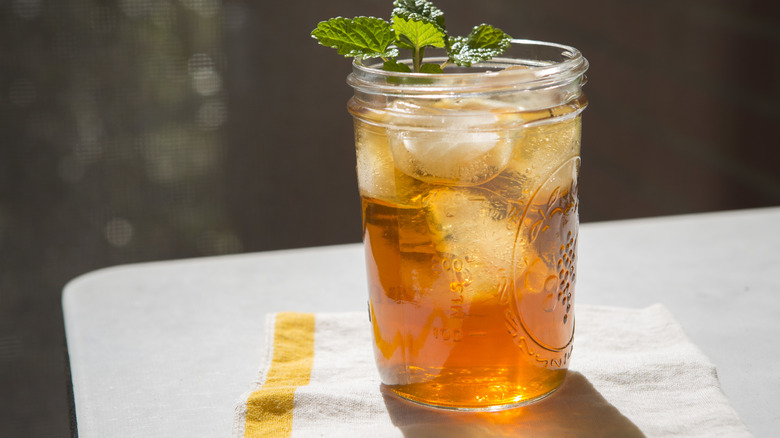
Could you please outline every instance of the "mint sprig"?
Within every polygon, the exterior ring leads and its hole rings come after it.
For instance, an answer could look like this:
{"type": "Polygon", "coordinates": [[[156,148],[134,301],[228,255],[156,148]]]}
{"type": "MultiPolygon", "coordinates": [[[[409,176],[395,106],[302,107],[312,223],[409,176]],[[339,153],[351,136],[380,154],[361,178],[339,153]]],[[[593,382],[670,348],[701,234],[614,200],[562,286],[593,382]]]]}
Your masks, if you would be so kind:
{"type": "Polygon", "coordinates": [[[511,37],[499,29],[489,25],[483,24],[475,27],[467,37],[450,37],[446,30],[443,12],[427,0],[395,0],[390,22],[374,17],[356,17],[351,19],[338,17],[319,23],[311,34],[320,44],[337,49],[338,53],[347,57],[353,57],[359,60],[375,58],[380,58],[384,61],[383,69],[388,71],[430,73],[443,73],[443,69],[448,63],[452,62],[460,66],[469,66],[473,63],[486,61],[504,52],[510,45],[511,37]],[[447,51],[448,59],[443,65],[423,63],[425,49],[430,47],[443,48],[447,51]],[[412,50],[412,68],[396,59],[400,49],[412,50]]]}

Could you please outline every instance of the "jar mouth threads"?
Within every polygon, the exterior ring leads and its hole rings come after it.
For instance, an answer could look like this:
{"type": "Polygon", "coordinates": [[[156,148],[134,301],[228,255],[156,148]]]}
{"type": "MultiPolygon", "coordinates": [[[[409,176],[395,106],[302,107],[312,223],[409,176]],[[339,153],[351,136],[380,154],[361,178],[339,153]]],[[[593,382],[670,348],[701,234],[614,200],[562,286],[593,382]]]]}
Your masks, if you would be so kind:
{"type": "MultiPolygon", "coordinates": [[[[582,87],[586,81],[585,74],[589,63],[576,48],[564,45],[530,40],[512,40],[510,47],[502,56],[467,67],[449,66],[445,68],[446,73],[435,74],[392,72],[381,70],[382,62],[374,62],[366,65],[357,60],[353,62],[353,70],[346,82],[355,89],[355,98],[366,103],[371,102],[384,106],[382,102],[399,98],[433,100],[457,96],[465,98],[496,98],[512,102],[517,108],[525,111],[552,108],[569,103],[582,97],[582,87]]],[[[447,57],[428,57],[425,62],[444,64],[447,57]]]]}
{"type": "MultiPolygon", "coordinates": [[[[366,65],[356,60],[353,64],[353,72],[348,76],[347,83],[358,91],[372,94],[393,95],[460,94],[541,90],[551,87],[558,87],[574,81],[579,88],[584,82],[584,74],[588,67],[588,62],[576,48],[554,43],[514,39],[507,52],[486,62],[476,63],[467,68],[448,66],[445,73],[435,74],[392,72],[381,70],[381,61],[366,65]]],[[[427,62],[442,64],[446,61],[446,57],[426,58],[427,62]]]]}

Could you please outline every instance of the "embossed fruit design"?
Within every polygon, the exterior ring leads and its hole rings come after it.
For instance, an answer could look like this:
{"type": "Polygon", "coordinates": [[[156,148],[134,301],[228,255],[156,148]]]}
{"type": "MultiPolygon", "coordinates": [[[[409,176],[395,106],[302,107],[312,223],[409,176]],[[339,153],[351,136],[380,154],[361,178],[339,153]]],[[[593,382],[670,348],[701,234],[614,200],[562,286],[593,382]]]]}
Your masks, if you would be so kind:
{"type": "Polygon", "coordinates": [[[577,175],[580,158],[573,158],[560,167],[544,182],[528,205],[520,223],[514,253],[514,308],[510,307],[510,319],[514,319],[518,329],[515,342],[540,361],[546,361],[548,365],[558,363],[565,359],[560,356],[562,352],[567,356],[574,330],[573,303],[573,294],[576,275],[576,252],[578,227],[577,175]]]}

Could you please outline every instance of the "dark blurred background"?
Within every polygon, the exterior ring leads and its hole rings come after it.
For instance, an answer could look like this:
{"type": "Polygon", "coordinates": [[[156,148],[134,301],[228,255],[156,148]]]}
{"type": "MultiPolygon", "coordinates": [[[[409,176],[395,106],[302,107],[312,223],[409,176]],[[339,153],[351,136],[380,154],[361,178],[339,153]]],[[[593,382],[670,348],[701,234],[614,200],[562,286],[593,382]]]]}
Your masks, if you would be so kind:
{"type": "MultiPolygon", "coordinates": [[[[69,398],[60,296],[63,285],[75,276],[102,267],[123,263],[352,242],[360,240],[360,213],[350,119],[344,107],[352,92],[344,82],[351,65],[330,49],[321,48],[308,35],[318,21],[338,15],[390,16],[391,0],[289,1],[282,2],[198,0],[0,0],[0,437],[69,437],[69,398]]],[[[773,1],[688,0],[556,2],[438,0],[451,34],[467,34],[474,25],[488,21],[516,37],[562,42],[579,48],[591,62],[586,90],[591,102],[584,115],[581,219],[594,221],[780,205],[780,105],[780,3],[773,1]]]]}

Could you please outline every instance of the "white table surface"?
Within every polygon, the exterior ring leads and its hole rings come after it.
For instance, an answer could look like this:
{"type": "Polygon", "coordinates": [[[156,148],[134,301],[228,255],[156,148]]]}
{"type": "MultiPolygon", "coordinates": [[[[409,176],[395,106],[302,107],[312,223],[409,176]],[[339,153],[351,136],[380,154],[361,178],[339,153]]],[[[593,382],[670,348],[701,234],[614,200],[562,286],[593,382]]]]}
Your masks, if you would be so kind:
{"type": "MultiPolygon", "coordinates": [[[[235,403],[256,376],[264,348],[264,314],[279,311],[326,312],[366,310],[366,278],[361,244],[346,245],[118,266],[89,273],[70,282],[62,293],[79,437],[229,437],[235,403]]],[[[724,392],[755,436],[776,436],[780,423],[780,207],[763,209],[585,224],[580,229],[576,302],[637,308],[661,302],[671,311],[693,341],[715,362],[724,392]]]]}

